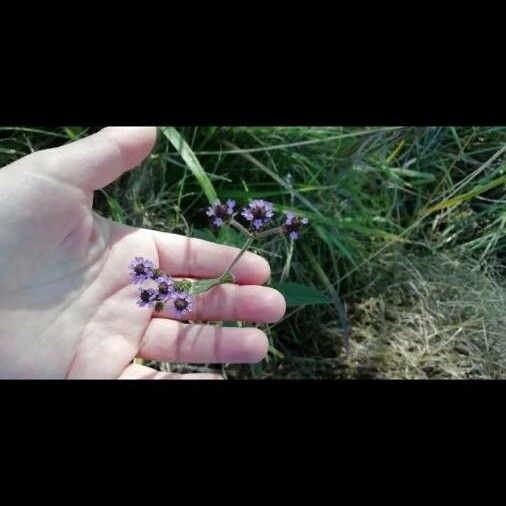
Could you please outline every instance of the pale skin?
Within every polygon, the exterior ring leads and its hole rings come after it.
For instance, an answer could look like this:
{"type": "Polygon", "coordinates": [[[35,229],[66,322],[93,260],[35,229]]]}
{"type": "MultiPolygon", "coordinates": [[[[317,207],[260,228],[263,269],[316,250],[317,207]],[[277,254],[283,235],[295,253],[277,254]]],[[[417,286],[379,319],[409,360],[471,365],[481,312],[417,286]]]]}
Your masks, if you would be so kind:
{"type": "MultiPolygon", "coordinates": [[[[156,139],[156,129],[152,127],[110,127],[86,138],[61,147],[36,152],[0,169],[0,378],[219,379],[220,375],[163,373],[133,362],[136,357],[174,363],[253,363],[262,360],[268,352],[268,341],[264,332],[257,328],[235,328],[179,321],[172,312],[156,313],[149,309],[135,306],[136,289],[128,280],[128,263],[135,255],[147,258],[173,277],[212,278],[222,274],[237,254],[237,249],[174,234],[125,226],[99,216],[92,211],[93,192],[107,185],[127,171],[136,168],[150,152],[156,139]]],[[[257,323],[277,322],[285,313],[285,301],[279,292],[264,286],[270,275],[269,263],[256,254],[246,253],[233,269],[236,284],[224,284],[196,298],[193,311],[185,320],[199,321],[238,320],[257,323]]]]}

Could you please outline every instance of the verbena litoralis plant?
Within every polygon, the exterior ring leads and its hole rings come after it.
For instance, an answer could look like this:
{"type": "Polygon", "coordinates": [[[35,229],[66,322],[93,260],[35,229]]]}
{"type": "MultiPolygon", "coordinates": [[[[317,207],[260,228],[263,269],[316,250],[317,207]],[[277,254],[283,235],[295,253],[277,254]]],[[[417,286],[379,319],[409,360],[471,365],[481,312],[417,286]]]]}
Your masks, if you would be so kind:
{"type": "Polygon", "coordinates": [[[292,212],[285,213],[282,224],[268,228],[274,223],[275,215],[274,205],[270,202],[259,199],[253,199],[240,213],[236,212],[236,202],[228,199],[224,204],[218,199],[205,211],[213,228],[217,229],[224,226],[232,226],[245,236],[245,242],[237,255],[222,275],[214,279],[190,280],[174,280],[168,273],[164,273],[149,260],[137,256],[129,263],[129,274],[131,282],[135,284],[148,284],[138,289],[138,296],[137,305],[141,307],[153,308],[157,313],[171,308],[179,318],[190,313],[193,307],[193,297],[208,291],[220,284],[234,282],[234,277],[231,271],[244,253],[248,250],[255,240],[260,240],[265,237],[277,234],[288,236],[293,242],[299,238],[303,227],[309,223],[307,218],[298,216],[292,212]]]}

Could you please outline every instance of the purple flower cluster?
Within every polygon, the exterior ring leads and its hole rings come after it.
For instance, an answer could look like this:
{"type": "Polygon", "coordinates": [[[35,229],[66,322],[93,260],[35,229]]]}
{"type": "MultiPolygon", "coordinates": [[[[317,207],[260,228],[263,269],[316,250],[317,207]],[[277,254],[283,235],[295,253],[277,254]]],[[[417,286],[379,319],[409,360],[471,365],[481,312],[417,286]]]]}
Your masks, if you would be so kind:
{"type": "Polygon", "coordinates": [[[292,212],[288,212],[285,217],[286,218],[284,223],[282,226],[283,232],[287,235],[293,240],[299,239],[300,234],[300,230],[302,226],[308,224],[309,220],[305,217],[301,218],[292,212]]]}
{"type": "MultiPolygon", "coordinates": [[[[293,212],[289,212],[285,214],[285,220],[281,226],[264,231],[273,218],[275,214],[273,203],[260,199],[252,199],[247,206],[243,208],[240,214],[248,223],[250,231],[257,233],[263,232],[260,236],[267,234],[276,233],[287,235],[290,239],[295,240],[299,239],[301,230],[303,226],[310,222],[307,218],[298,216],[293,212]]],[[[239,227],[241,225],[234,221],[234,210],[237,203],[233,200],[227,200],[226,204],[222,204],[218,198],[212,206],[208,207],[206,213],[208,217],[212,218],[213,225],[217,228],[221,227],[227,220],[232,220],[232,225],[239,227]]]]}
{"type": "Polygon", "coordinates": [[[259,199],[254,199],[250,201],[249,205],[242,210],[241,214],[246,220],[250,222],[250,226],[257,231],[264,229],[274,215],[273,203],[259,199]]]}
{"type": "Polygon", "coordinates": [[[176,312],[179,316],[184,315],[192,310],[193,306],[193,297],[190,293],[178,289],[178,282],[176,282],[168,275],[164,273],[159,269],[155,269],[153,263],[141,257],[135,257],[129,264],[129,279],[134,284],[139,284],[150,280],[153,286],[147,288],[139,287],[137,303],[138,307],[146,307],[153,308],[159,312],[166,309],[171,302],[176,312]]]}
{"type": "Polygon", "coordinates": [[[212,224],[217,228],[221,227],[223,223],[233,215],[236,204],[234,200],[228,199],[224,205],[218,198],[213,204],[213,205],[207,208],[206,215],[212,219],[212,224]]]}

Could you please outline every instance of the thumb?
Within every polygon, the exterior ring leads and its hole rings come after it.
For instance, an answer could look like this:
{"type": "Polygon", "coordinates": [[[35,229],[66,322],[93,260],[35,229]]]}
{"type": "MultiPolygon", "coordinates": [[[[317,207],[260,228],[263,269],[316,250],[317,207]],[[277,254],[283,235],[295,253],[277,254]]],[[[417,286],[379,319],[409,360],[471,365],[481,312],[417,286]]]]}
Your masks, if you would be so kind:
{"type": "Polygon", "coordinates": [[[59,147],[37,152],[32,155],[38,157],[42,170],[59,179],[87,190],[94,190],[102,188],[112,182],[124,173],[140,164],[150,153],[155,143],[157,131],[155,127],[107,127],[88,137],[59,147]]]}

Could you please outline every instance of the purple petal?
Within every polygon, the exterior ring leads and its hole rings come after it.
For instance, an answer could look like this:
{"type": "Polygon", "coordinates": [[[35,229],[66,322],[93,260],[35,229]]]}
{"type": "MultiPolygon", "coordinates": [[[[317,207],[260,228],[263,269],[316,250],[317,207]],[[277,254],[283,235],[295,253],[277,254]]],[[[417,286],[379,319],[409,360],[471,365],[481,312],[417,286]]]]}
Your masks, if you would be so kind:
{"type": "Polygon", "coordinates": [[[249,221],[253,220],[253,216],[252,211],[246,208],[242,211],[241,215],[249,221]]]}
{"type": "Polygon", "coordinates": [[[227,213],[228,215],[232,215],[234,213],[235,205],[236,207],[236,202],[233,200],[228,199],[226,205],[227,203],[227,213]]]}
{"type": "Polygon", "coordinates": [[[260,219],[255,219],[253,222],[253,227],[258,230],[262,228],[264,224],[264,221],[260,219]]]}

